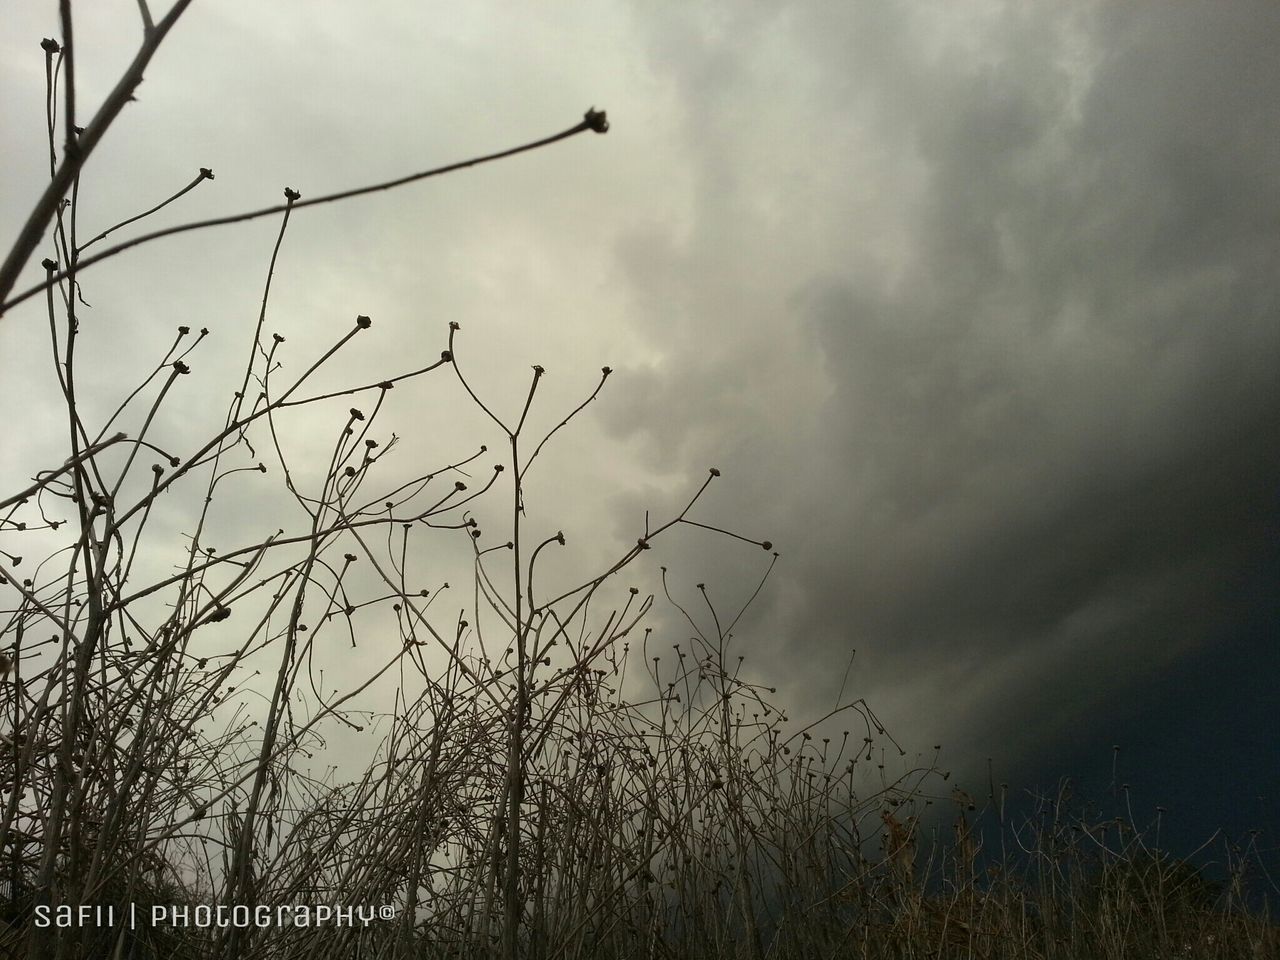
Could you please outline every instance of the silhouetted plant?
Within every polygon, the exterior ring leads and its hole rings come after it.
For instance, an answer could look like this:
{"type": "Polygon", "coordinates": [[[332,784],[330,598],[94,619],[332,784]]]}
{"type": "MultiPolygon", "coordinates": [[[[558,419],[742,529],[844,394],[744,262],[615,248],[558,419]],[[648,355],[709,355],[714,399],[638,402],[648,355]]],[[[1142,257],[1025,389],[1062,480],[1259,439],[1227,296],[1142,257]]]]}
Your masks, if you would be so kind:
{"type": "Polygon", "coordinates": [[[510,398],[486,396],[471,380],[459,322],[447,325],[435,360],[336,388],[316,385],[357,337],[376,336],[371,318],[358,312],[292,377],[281,362],[294,348],[265,325],[277,260],[297,210],[396,187],[609,127],[594,107],[569,129],[516,148],[313,199],[288,186],[278,206],[151,231],[97,246],[215,179],[207,167],[165,201],[78,242],[79,175],[189,0],[155,20],[142,0],[143,45],[96,117],[77,126],[71,3],[61,2],[63,40],[45,39],[50,179],[0,270],[3,323],[35,322],[14,309],[42,294],[65,430],[64,454],[0,502],[0,594],[3,610],[0,848],[11,900],[0,942],[12,955],[224,958],[451,957],[610,958],[633,957],[1132,956],[1113,919],[1155,918],[1165,947],[1181,945],[1193,919],[1216,937],[1221,957],[1267,943],[1268,927],[1218,908],[1186,869],[1124,849],[1093,886],[1081,885],[1080,844],[1034,824],[1029,876],[979,869],[979,842],[962,804],[943,895],[927,889],[918,817],[939,772],[930,764],[888,772],[884,744],[905,757],[866,702],[855,699],[798,730],[744,665],[734,632],[778,559],[772,544],[698,521],[694,511],[720,472],[712,467],[677,513],[642,526],[612,561],[567,589],[547,590],[540,560],[575,546],[562,534],[530,534],[526,480],[553,438],[599,397],[612,371],[541,434],[529,419],[547,370],[540,364],[510,398]],[[177,411],[209,331],[180,326],[150,361],[112,355],[81,324],[85,272],[126,250],[182,232],[270,217],[279,224],[243,363],[210,432],[201,438],[177,411]],[[621,578],[680,525],[754,546],[768,557],[755,593],[729,616],[700,584],[683,588],[660,567],[662,595],[691,631],[670,645],[645,624],[656,597],[621,578]],[[441,377],[493,427],[495,453],[481,441],[406,480],[385,459],[400,441],[381,427],[394,389],[441,377]],[[33,924],[37,906],[265,907],[268,925],[99,930],[33,924]],[[442,609],[449,582],[419,583],[413,560],[459,542],[469,549],[469,604],[442,609]],[[392,905],[395,920],[343,926],[304,925],[288,909],[297,905],[392,905]],[[217,512],[230,498],[272,505],[272,527],[223,545],[235,532],[217,512]],[[357,770],[310,772],[339,730],[363,744],[357,770]],[[320,463],[294,458],[283,439],[300,419],[331,438],[320,463]],[[126,386],[101,410],[77,390],[86,361],[126,386]],[[364,673],[324,676],[330,638],[360,649],[364,673]],[[42,280],[12,294],[47,230],[53,237],[42,280]],[[476,511],[496,499],[503,533],[482,535],[476,511]],[[157,518],[182,516],[181,547],[157,518]],[[392,636],[394,649],[374,653],[369,635],[392,636]]]}

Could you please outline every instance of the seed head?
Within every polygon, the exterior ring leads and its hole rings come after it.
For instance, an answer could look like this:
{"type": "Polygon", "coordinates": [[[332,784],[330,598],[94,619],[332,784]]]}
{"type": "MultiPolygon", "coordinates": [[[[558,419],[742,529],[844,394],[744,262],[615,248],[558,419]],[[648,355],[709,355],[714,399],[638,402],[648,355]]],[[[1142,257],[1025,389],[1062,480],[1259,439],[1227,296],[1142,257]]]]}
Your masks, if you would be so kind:
{"type": "Polygon", "coordinates": [[[584,115],[584,121],[588,128],[599,134],[603,134],[607,132],[609,128],[609,123],[607,119],[607,112],[603,110],[597,112],[593,106],[584,115]]]}

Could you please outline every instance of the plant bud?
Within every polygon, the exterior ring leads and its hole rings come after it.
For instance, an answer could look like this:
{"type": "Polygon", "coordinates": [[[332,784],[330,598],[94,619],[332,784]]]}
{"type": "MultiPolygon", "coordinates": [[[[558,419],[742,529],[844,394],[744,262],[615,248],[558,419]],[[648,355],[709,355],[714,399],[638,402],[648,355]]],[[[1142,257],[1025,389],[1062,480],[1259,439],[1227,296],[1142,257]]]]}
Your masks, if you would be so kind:
{"type": "Polygon", "coordinates": [[[609,128],[609,124],[606,111],[596,111],[593,107],[588,109],[584,115],[584,122],[589,129],[599,134],[603,134],[607,132],[609,128]]]}

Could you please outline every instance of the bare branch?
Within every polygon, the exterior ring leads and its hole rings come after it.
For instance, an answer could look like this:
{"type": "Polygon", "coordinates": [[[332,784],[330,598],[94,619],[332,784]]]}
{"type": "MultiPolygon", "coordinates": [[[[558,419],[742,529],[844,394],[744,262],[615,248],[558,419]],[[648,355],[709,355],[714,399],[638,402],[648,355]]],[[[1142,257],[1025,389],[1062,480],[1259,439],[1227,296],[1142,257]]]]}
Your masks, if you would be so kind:
{"type": "MultiPolygon", "coordinates": [[[[142,81],[144,72],[166,35],[189,5],[192,0],[175,0],[173,7],[145,38],[133,60],[85,130],[74,139],[75,148],[64,157],[50,183],[41,195],[0,268],[0,301],[9,295],[23,269],[38,245],[55,214],[58,206],[101,139],[142,81]]],[[[25,299],[33,293],[65,278],[63,273],[20,298],[25,299]]],[[[11,304],[0,306],[1,317],[11,304]]]]}
{"type": "MultiPolygon", "coordinates": [[[[371,193],[388,190],[424,179],[495,161],[552,144],[589,130],[604,132],[599,123],[591,118],[604,116],[589,110],[583,121],[559,133],[512,148],[363,187],[346,190],[293,204],[296,209],[335,202],[371,193]]],[[[37,206],[10,258],[0,270],[0,298],[7,296],[17,279],[17,275],[40,239],[56,204],[70,184],[74,171],[66,175],[61,168],[53,184],[37,206]],[[16,251],[24,249],[19,263],[16,251]],[[61,190],[53,191],[61,183],[61,190]]],[[[160,230],[131,239],[80,261],[76,269],[81,271],[134,247],[172,235],[224,225],[247,222],[287,211],[289,203],[248,212],[180,225],[160,230]]],[[[0,316],[45,288],[66,278],[67,274],[63,271],[52,278],[0,304],[0,316]]],[[[95,128],[93,124],[80,139],[82,157],[86,158],[96,141],[91,136],[95,128]]],[[[167,29],[164,25],[170,18],[166,17],[148,44],[153,48],[167,29]]],[[[178,0],[177,6],[185,7],[191,0],[178,0]]]]}

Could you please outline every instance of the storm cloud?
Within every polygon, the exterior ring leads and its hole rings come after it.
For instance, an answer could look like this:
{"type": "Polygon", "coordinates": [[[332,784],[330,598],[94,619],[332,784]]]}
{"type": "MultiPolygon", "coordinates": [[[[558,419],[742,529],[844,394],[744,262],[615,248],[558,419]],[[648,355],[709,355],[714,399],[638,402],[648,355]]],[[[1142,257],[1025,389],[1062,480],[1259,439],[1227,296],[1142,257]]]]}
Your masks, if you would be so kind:
{"type": "Polygon", "coordinates": [[[1280,66],[1268,52],[1280,38],[1280,16],[1272,4],[1005,5],[981,8],[866,4],[654,27],[650,55],[681,92],[689,158],[699,184],[689,224],[635,230],[618,245],[650,336],[674,347],[628,384],[634,398],[612,427],[728,465],[735,510],[771,532],[785,554],[764,626],[777,645],[769,664],[791,671],[793,697],[834,697],[850,649],[859,649],[856,675],[915,747],[941,739],[954,763],[973,772],[986,757],[1029,778],[1081,773],[1065,764],[1108,762],[1116,740],[1155,756],[1161,731],[1197,725],[1218,755],[1253,758],[1227,775],[1211,760],[1195,779],[1145,784],[1193,804],[1214,792],[1216,811],[1277,789],[1277,743],[1252,720],[1276,694],[1251,671],[1274,667],[1276,540],[1280,487],[1280,342],[1277,289],[1280,212],[1280,66]],[[693,325],[714,344],[703,351],[679,346],[693,325]]]}
{"type": "MultiPolygon", "coordinates": [[[[1280,793],[1280,744],[1265,719],[1275,712],[1280,521],[1280,9],[1273,2],[760,4],[570,4],[556,10],[475,4],[447,16],[412,4],[195,4],[159,58],[123,126],[86,175],[86,208],[108,224],[204,164],[218,171],[183,216],[262,207],[288,182],[310,196],[510,145],[572,124],[589,104],[609,109],[611,132],[420,188],[302,213],[285,248],[270,321],[305,356],[360,313],[373,315],[381,346],[351,361],[358,376],[437,354],[447,321],[462,320],[477,380],[502,403],[520,403],[530,363],[546,364],[549,410],[570,409],[608,362],[617,373],[533,496],[574,544],[600,537],[599,557],[634,539],[637,519],[681,502],[714,465],[724,472],[699,518],[776,544],[782,558],[739,632],[751,671],[773,678],[798,717],[846,696],[865,696],[912,753],[942,742],[947,765],[974,779],[989,758],[1014,783],[1036,784],[1109,762],[1119,741],[1152,800],[1185,810],[1188,835],[1252,826],[1280,793]]],[[[216,331],[202,370],[233,370],[256,310],[274,225],[158,246],[84,279],[93,319],[131,351],[180,321],[216,331]]],[[[30,5],[4,35],[4,226],[14,234],[42,177],[43,36],[57,33],[55,13],[30,5]]],[[[11,471],[42,453],[56,398],[36,389],[44,342],[36,310],[0,319],[0,370],[7,395],[27,398],[29,429],[13,437],[11,471]]],[[[122,4],[83,12],[83,96],[99,96],[137,38],[136,11],[122,4]]],[[[698,537],[667,547],[672,568],[729,596],[749,596],[760,559],[698,537]]],[[[412,458],[426,458],[472,429],[407,389],[386,415],[412,458]],[[414,436],[424,409],[446,414],[429,441],[414,436]]]]}

